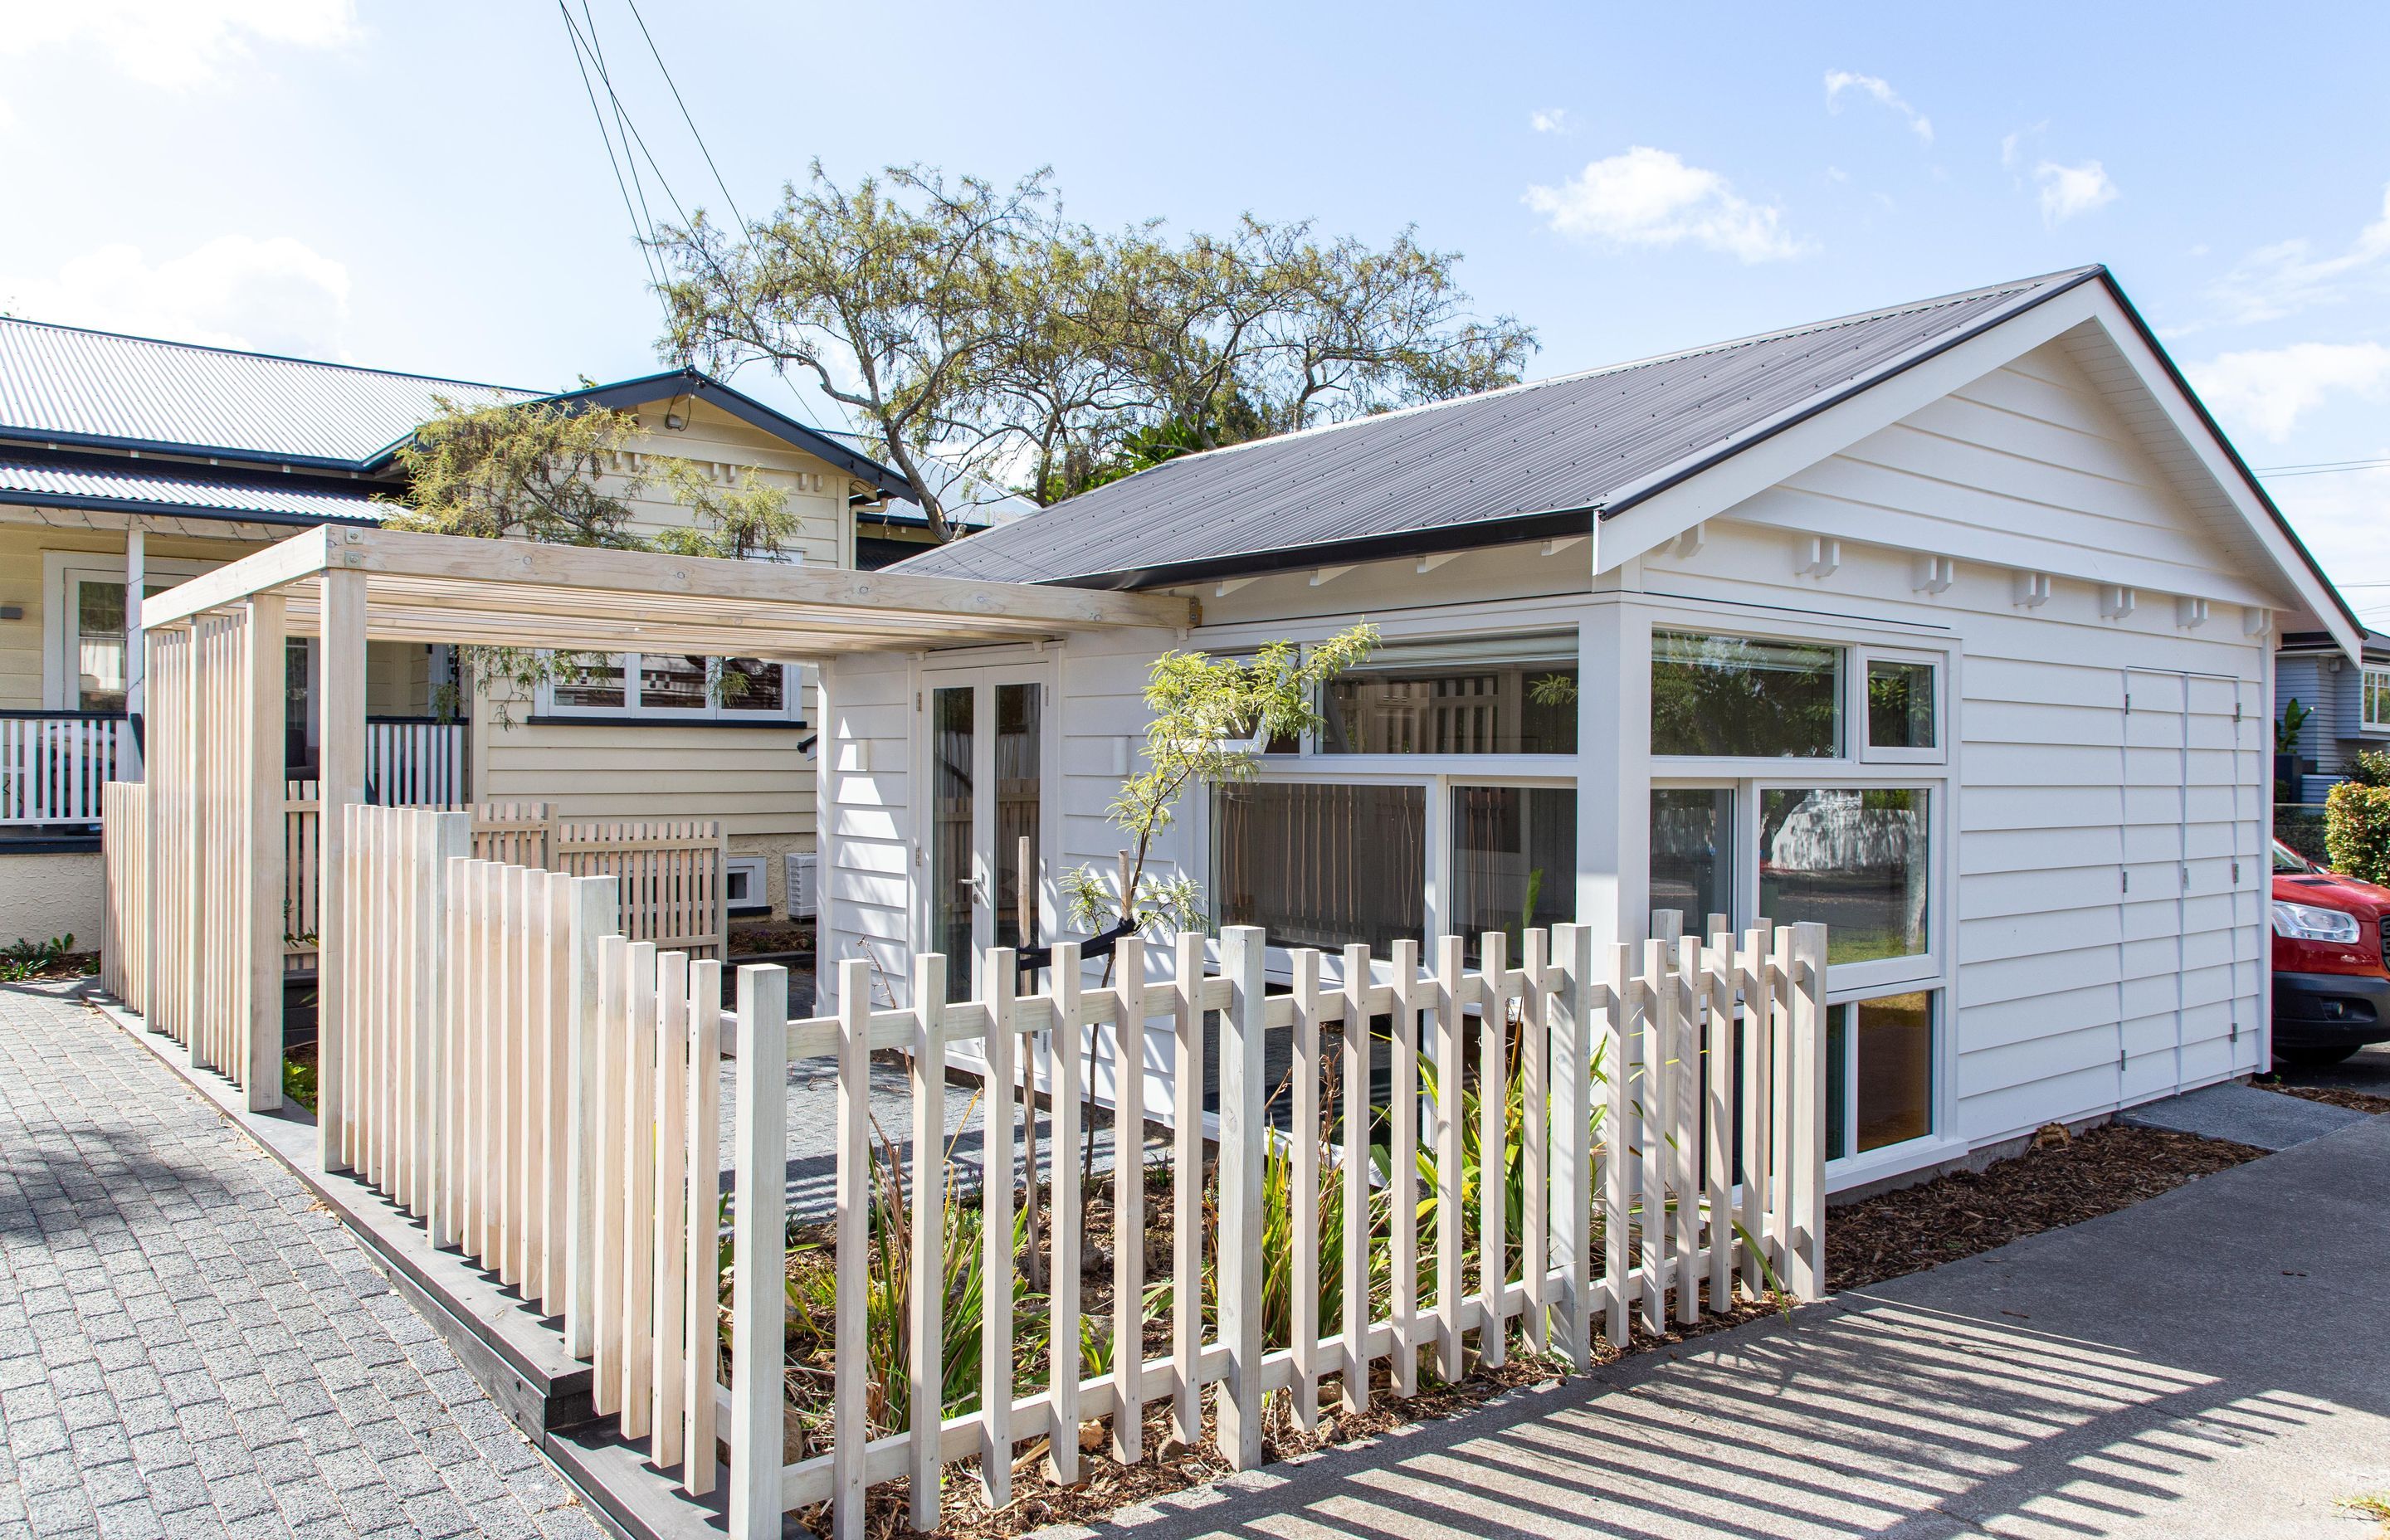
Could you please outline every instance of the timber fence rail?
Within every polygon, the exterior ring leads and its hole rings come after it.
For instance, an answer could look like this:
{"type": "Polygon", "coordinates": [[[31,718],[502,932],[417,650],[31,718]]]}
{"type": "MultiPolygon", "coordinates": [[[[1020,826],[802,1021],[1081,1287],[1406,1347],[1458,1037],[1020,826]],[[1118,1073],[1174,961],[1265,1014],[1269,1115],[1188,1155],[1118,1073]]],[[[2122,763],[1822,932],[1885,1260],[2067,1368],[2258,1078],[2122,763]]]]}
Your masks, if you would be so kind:
{"type": "MultiPolygon", "coordinates": [[[[1293,951],[1290,992],[1268,994],[1262,930],[1228,928],[1211,974],[1201,936],[1176,936],[1169,976],[1149,980],[1142,941],[1121,942],[1114,986],[1088,986],[1074,943],[1056,946],[1046,994],[1017,994],[1013,952],[989,955],[978,1000],[946,1005],[948,958],[917,956],[907,1007],[874,1009],[869,963],[841,961],[837,1014],[790,1022],[776,978],[739,981],[731,1341],[729,1534],[741,1538],[780,1534],[783,1513],[830,1503],[835,1534],[860,1537],[870,1486],[906,1477],[914,1530],[937,1527],[944,1467],[975,1457],[987,1502],[1007,1504],[1019,1444],[1044,1438],[1056,1479],[1076,1481],[1082,1427],[1103,1420],[1119,1458],[1139,1457],[1146,1407],[1166,1402],[1176,1435],[1195,1443],[1213,1384],[1217,1444],[1240,1469],[1261,1460],[1265,1397],[1285,1394],[1299,1423],[1314,1426],[1324,1388],[1352,1407],[1416,1392],[1422,1352],[1444,1380],[1460,1378],[1470,1354],[1498,1364],[1514,1338],[1586,1367],[1597,1331],[1613,1341],[1730,1305],[1737,1285],[1818,1298],[1824,1276],[1824,927],[1687,938],[1664,916],[1661,936],[1639,945],[1601,945],[1582,927],[1523,931],[1516,967],[1502,934],[1484,936],[1473,969],[1458,938],[1396,944],[1388,969],[1356,945],[1335,959],[1293,951]],[[1117,1051],[1159,1020],[1175,1066],[1201,1065],[1205,1033],[1218,1031],[1217,1226],[1175,1225],[1168,1352],[1143,1351],[1144,1247],[1115,1244],[1111,1367],[1085,1376],[1077,1291],[1055,1290],[1043,1333],[1046,1389],[1016,1393],[1014,1243],[1024,1084],[1050,1088],[1055,1151],[1076,1149],[1087,1053],[1111,1029],[1117,1106],[1143,1106],[1144,1053],[1117,1051]],[[829,1449],[786,1464],[786,1085],[791,1062],[836,1061],[835,1332],[829,1449]],[[890,1284],[874,1270],[870,1054],[889,1048],[910,1055],[911,1162],[903,1427],[874,1429],[867,1408],[898,1400],[872,1380],[867,1298],[890,1284]],[[974,1040],[984,1061],[977,1406],[947,1414],[945,1324],[946,1049],[974,1040]],[[1271,1133],[1262,1044],[1266,1033],[1291,1033],[1291,1134],[1271,1133]],[[1498,1171],[1523,1164],[1522,1235],[1510,1239],[1506,1183],[1483,1181],[1467,1209],[1471,1135],[1498,1171]],[[1383,1117],[1390,1160],[1376,1171],[1343,1131],[1383,1117]],[[1292,1264],[1265,1290],[1264,1254],[1279,1200],[1292,1264]],[[1474,1018],[1478,1128],[1465,1127],[1460,1095],[1474,1018]],[[1371,1105],[1371,1057],[1389,1054],[1389,1105],[1371,1105]],[[1264,1315],[1282,1303],[1289,1341],[1265,1347],[1264,1315]],[[1338,1282],[1342,1318],[1321,1332],[1321,1294],[1338,1282]],[[1386,1287],[1374,1290],[1371,1246],[1382,1235],[1386,1287]],[[1325,1194],[1341,1194],[1343,1223],[1322,1229],[1325,1194]],[[1328,1045],[1340,1045],[1338,1077],[1322,1072],[1328,1045]],[[1216,1292],[1213,1325],[1202,1311],[1207,1273],[1216,1292]],[[1507,1085],[1519,1082],[1516,1134],[1507,1085]]],[[[1175,1215],[1201,1213],[1205,1190],[1201,1073],[1176,1074],[1169,1171],[1175,1215]]],[[[1067,1155],[1051,1164],[1049,1276],[1080,1277],[1079,1173],[1067,1155]]],[[[1116,1236],[1142,1235],[1145,1161],[1122,1153],[1111,1172],[1116,1236]]]]}
{"type": "MultiPolygon", "coordinates": [[[[697,956],[721,956],[726,930],[726,841],[719,820],[565,822],[546,802],[505,802],[470,804],[418,804],[413,810],[471,814],[472,854],[481,859],[573,875],[610,876],[619,879],[626,934],[697,956]]],[[[292,779],[286,796],[284,959],[285,971],[302,973],[317,967],[320,940],[321,806],[319,782],[292,779]]]]}

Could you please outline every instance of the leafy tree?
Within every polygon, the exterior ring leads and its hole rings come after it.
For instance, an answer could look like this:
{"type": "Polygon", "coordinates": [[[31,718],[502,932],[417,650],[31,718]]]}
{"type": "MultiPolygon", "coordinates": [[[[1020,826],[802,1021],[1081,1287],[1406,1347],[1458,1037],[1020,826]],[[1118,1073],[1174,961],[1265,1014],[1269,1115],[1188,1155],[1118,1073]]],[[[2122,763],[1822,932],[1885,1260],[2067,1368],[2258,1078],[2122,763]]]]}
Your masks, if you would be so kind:
{"type": "Polygon", "coordinates": [[[394,528],[490,538],[520,538],[555,544],[635,548],[643,543],[626,528],[642,479],[617,475],[610,490],[601,481],[638,429],[635,417],[616,410],[545,402],[473,407],[435,396],[439,411],[397,451],[396,463],[409,483],[405,505],[387,520],[394,528]]]}
{"type": "MultiPolygon", "coordinates": [[[[409,490],[387,517],[392,528],[448,534],[621,549],[658,548],[687,555],[731,558],[777,558],[800,526],[783,493],[746,471],[735,485],[725,489],[687,460],[657,456],[639,470],[623,454],[639,430],[635,417],[614,409],[546,402],[474,407],[435,397],[440,411],[400,447],[396,458],[409,490]],[[665,531],[650,542],[630,527],[636,499],[659,480],[666,496],[691,510],[691,525],[665,531]]],[[[458,648],[459,669],[491,700],[501,726],[511,723],[513,703],[546,684],[580,680],[607,663],[602,654],[495,646],[458,648]]],[[[733,666],[716,672],[712,688],[729,699],[747,693],[748,671],[733,666]]],[[[453,687],[443,687],[438,707],[449,715],[462,709],[453,687]]]]}
{"type": "Polygon", "coordinates": [[[944,476],[926,464],[937,449],[955,469],[990,481],[995,440],[978,425],[994,361],[1019,351],[1022,316],[1014,273],[1052,225],[1054,200],[1042,170],[1007,188],[916,165],[888,168],[884,181],[866,176],[850,190],[832,182],[816,161],[806,186],[788,186],[777,212],[734,234],[699,215],[688,226],[667,226],[657,243],[673,275],[664,285],[670,353],[726,371],[753,360],[807,375],[825,395],[858,412],[870,426],[878,449],[910,481],[937,539],[951,535],[944,476]]]}
{"type": "Polygon", "coordinates": [[[669,352],[726,370],[755,360],[800,373],[864,418],[879,448],[910,481],[938,537],[949,538],[957,485],[1016,486],[1039,504],[1052,503],[1177,454],[1510,383],[1536,344],[1534,331],[1508,315],[1479,321],[1453,279],[1458,254],[1424,250],[1407,229],[1381,250],[1352,237],[1320,240],[1308,221],[1274,224],[1246,215],[1228,235],[1171,238],[1155,221],[1104,235],[1065,218],[1043,170],[1006,188],[912,165],[842,188],[816,164],[805,188],[790,187],[776,213],[736,233],[700,219],[662,233],[669,352]]]}
{"type": "Polygon", "coordinates": [[[778,558],[800,532],[801,520],[789,507],[787,493],[760,481],[752,468],[743,469],[736,484],[726,490],[693,464],[679,458],[665,458],[661,465],[662,477],[675,500],[692,510],[691,525],[661,531],[651,543],[658,549],[682,555],[739,559],[778,558]]]}

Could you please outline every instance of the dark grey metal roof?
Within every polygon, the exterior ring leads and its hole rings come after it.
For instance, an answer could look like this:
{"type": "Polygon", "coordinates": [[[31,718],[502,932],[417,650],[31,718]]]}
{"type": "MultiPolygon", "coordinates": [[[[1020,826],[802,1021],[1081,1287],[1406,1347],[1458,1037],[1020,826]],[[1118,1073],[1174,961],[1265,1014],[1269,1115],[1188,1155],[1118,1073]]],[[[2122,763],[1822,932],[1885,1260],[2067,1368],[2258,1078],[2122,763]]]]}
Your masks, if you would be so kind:
{"type": "Polygon", "coordinates": [[[1986,328],[2105,273],[2092,265],[1182,457],[901,563],[895,570],[932,575],[1129,587],[1572,533],[1986,328]]]}
{"type": "Polygon", "coordinates": [[[315,524],[328,521],[379,522],[386,506],[371,501],[364,488],[353,493],[263,484],[248,481],[97,468],[88,466],[41,465],[0,458],[0,502],[22,506],[113,509],[129,512],[179,512],[253,522],[315,524]]]}
{"type": "Polygon", "coordinates": [[[0,438],[61,445],[102,444],[342,468],[363,465],[436,413],[435,396],[473,405],[533,399],[538,392],[166,341],[0,317],[0,438]]]}

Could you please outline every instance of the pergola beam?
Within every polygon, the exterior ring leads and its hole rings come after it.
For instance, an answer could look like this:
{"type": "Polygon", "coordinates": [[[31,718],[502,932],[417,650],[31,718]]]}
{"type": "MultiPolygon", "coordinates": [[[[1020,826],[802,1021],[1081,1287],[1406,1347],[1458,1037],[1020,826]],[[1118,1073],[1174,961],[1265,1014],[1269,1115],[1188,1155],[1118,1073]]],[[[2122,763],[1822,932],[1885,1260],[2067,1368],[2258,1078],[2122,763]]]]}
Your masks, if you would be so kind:
{"type": "MultiPolygon", "coordinates": [[[[973,641],[1124,626],[1187,627],[1199,618],[1191,600],[1165,597],[557,545],[354,528],[320,528],[193,579],[143,603],[144,625],[170,624],[334,570],[361,571],[367,579],[369,603],[454,613],[460,633],[473,628],[468,617],[550,622],[577,614],[595,623],[649,622],[737,632],[811,627],[840,631],[885,629],[892,634],[973,641]]],[[[725,635],[716,649],[737,656],[737,636],[725,635]]]]}

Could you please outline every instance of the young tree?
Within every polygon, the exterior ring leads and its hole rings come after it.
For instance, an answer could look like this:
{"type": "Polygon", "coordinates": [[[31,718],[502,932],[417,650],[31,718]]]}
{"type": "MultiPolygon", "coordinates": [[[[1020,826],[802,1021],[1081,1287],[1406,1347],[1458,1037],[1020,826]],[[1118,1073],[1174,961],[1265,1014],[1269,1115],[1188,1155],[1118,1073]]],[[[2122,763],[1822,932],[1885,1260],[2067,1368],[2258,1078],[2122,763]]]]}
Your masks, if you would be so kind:
{"type": "Polygon", "coordinates": [[[1315,731],[1324,724],[1317,703],[1322,686],[1367,659],[1379,641],[1376,628],[1365,621],[1305,649],[1287,642],[1268,643],[1249,659],[1214,658],[1201,652],[1169,652],[1153,662],[1144,698],[1153,717],[1147,731],[1143,768],[1128,776],[1109,808],[1110,820],[1133,841],[1125,881],[1117,892],[1099,868],[1084,866],[1063,876],[1074,923],[1092,929],[1117,919],[1145,925],[1164,920],[1184,927],[1201,923],[1202,898],[1199,884],[1182,873],[1164,880],[1147,872],[1154,842],[1176,821],[1179,801],[1190,786],[1236,784],[1258,775],[1258,744],[1315,731]]]}

